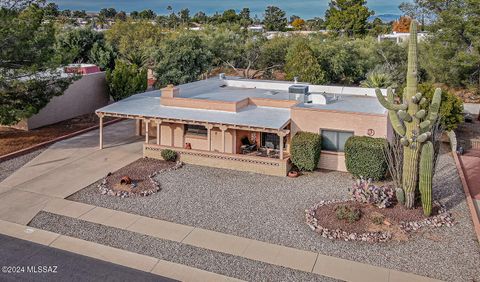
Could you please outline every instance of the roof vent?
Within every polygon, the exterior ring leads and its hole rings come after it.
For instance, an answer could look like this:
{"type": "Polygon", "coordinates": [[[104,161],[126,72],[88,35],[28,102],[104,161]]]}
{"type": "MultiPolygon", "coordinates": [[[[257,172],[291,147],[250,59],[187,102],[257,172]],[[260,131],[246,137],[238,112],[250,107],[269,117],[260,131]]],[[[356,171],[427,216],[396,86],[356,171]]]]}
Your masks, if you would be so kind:
{"type": "Polygon", "coordinates": [[[309,86],[307,85],[291,85],[289,88],[289,93],[296,94],[308,94],[309,92],[309,86]]]}

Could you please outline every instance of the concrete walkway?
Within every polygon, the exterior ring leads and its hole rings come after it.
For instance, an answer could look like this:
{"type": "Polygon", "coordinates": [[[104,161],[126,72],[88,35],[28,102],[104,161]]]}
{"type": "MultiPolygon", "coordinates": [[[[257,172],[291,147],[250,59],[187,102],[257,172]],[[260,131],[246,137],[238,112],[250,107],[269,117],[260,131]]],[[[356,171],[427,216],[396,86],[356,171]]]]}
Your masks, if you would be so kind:
{"type": "Polygon", "coordinates": [[[103,177],[109,172],[114,171],[128,164],[141,157],[142,143],[141,138],[135,136],[135,126],[133,121],[123,121],[107,127],[103,130],[106,137],[104,150],[98,150],[98,129],[76,137],[54,144],[33,160],[0,183],[0,219],[26,225],[52,198],[64,198],[80,190],[103,177]]]}
{"type": "Polygon", "coordinates": [[[67,200],[57,199],[52,201],[45,207],[44,211],[107,226],[130,231],[145,235],[189,245],[200,248],[224,253],[288,268],[321,275],[341,280],[350,281],[437,281],[437,280],[412,274],[333,257],[314,252],[287,247],[199,228],[146,217],[67,200]]]}

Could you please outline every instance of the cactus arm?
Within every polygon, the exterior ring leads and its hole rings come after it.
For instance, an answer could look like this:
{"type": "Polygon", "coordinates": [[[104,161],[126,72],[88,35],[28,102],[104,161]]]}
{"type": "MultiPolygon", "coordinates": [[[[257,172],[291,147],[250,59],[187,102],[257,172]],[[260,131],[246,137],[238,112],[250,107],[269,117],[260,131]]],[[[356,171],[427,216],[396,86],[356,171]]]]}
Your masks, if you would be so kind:
{"type": "Polygon", "coordinates": [[[440,108],[441,101],[442,95],[442,90],[439,88],[437,88],[433,96],[431,104],[430,104],[428,117],[427,119],[434,123],[438,117],[439,112],[440,108]]]}
{"type": "Polygon", "coordinates": [[[420,143],[424,143],[429,137],[430,139],[431,133],[430,131],[427,132],[423,133],[417,137],[416,141],[420,143]]]}
{"type": "Polygon", "coordinates": [[[406,122],[410,122],[412,121],[412,117],[408,114],[409,113],[403,110],[399,110],[398,112],[398,116],[401,117],[399,118],[406,122]]]}
{"type": "Polygon", "coordinates": [[[394,101],[394,94],[391,88],[390,87],[387,91],[387,99],[384,97],[380,89],[376,89],[375,92],[378,100],[382,106],[389,110],[393,110],[396,111],[401,110],[405,110],[409,107],[405,104],[395,104],[394,101]]]}
{"type": "Polygon", "coordinates": [[[434,150],[432,142],[428,141],[423,146],[421,152],[420,160],[419,177],[420,179],[419,184],[419,188],[421,196],[421,200],[424,213],[425,216],[430,216],[432,209],[432,188],[433,168],[433,164],[434,150]]]}
{"type": "Polygon", "coordinates": [[[389,110],[389,118],[393,128],[397,134],[403,137],[406,133],[406,131],[405,127],[403,123],[399,118],[396,111],[392,110],[389,110]]]}
{"type": "Polygon", "coordinates": [[[418,111],[415,115],[415,116],[417,119],[421,119],[425,118],[426,114],[426,111],[422,109],[423,110],[418,111]]]}

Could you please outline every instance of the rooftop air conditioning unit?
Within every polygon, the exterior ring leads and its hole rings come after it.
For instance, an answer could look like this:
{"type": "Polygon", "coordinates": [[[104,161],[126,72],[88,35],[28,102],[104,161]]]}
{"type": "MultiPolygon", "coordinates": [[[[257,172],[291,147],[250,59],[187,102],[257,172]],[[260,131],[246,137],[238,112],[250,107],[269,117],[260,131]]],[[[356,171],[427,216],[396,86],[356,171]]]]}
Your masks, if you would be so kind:
{"type": "Polygon", "coordinates": [[[290,100],[294,100],[305,103],[308,103],[310,99],[309,98],[310,93],[309,92],[309,86],[307,85],[299,85],[295,84],[297,85],[291,85],[288,90],[289,94],[289,98],[290,100]]]}

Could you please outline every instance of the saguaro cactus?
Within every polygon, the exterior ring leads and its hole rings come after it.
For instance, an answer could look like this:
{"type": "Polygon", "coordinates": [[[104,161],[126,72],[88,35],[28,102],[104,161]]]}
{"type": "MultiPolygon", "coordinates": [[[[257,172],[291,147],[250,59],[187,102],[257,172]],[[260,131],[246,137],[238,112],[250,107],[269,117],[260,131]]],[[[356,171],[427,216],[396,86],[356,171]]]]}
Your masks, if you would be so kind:
{"type": "Polygon", "coordinates": [[[425,216],[430,216],[432,209],[432,186],[433,170],[433,166],[434,150],[432,142],[427,141],[422,148],[420,160],[420,164],[419,175],[420,175],[419,188],[421,195],[422,206],[425,216]]]}
{"type": "MultiPolygon", "coordinates": [[[[389,87],[386,99],[378,88],[376,92],[379,102],[388,110],[389,118],[394,129],[401,137],[401,143],[404,147],[403,164],[402,186],[404,194],[396,194],[399,201],[405,200],[405,206],[408,208],[413,208],[415,199],[415,190],[417,189],[419,174],[419,164],[420,154],[424,147],[424,144],[432,135],[431,130],[437,119],[441,101],[441,89],[436,90],[429,108],[428,113],[419,107],[427,102],[421,93],[417,93],[417,87],[418,83],[417,78],[418,73],[417,64],[417,26],[416,21],[412,21],[410,28],[410,36],[408,58],[407,86],[403,93],[402,104],[395,103],[395,97],[393,91],[389,87]]],[[[426,197],[429,198],[431,203],[431,197],[426,197]]],[[[429,145],[424,148],[429,148],[429,145]]]]}

